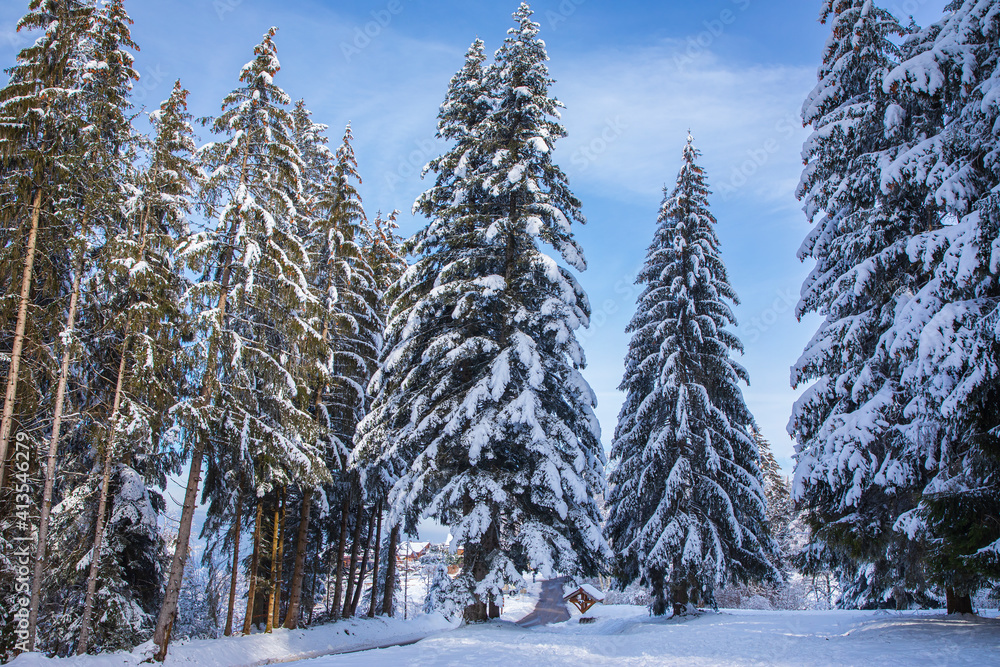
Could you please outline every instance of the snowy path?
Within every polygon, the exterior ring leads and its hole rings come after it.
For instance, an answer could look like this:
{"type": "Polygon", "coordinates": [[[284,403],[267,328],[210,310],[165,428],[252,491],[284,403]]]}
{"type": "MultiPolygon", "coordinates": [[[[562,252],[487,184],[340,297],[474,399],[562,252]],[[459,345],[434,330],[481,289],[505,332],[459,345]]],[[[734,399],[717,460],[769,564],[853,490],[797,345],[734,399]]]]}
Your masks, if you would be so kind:
{"type": "MultiPolygon", "coordinates": [[[[455,626],[436,613],[409,620],[381,617],[373,619],[359,618],[297,630],[275,629],[274,633],[231,637],[209,640],[179,641],[171,645],[164,667],[256,667],[313,659],[327,655],[363,652],[362,655],[377,655],[381,647],[413,644],[427,637],[452,630],[455,626]]],[[[130,652],[52,659],[36,654],[23,654],[10,663],[11,667],[138,667],[146,657],[151,645],[147,644],[130,652]]]]}
{"type": "Polygon", "coordinates": [[[562,622],[570,619],[570,614],[563,599],[563,585],[569,581],[569,577],[563,577],[542,582],[541,591],[538,601],[533,611],[518,621],[517,625],[526,628],[562,622]]]}
{"type": "Polygon", "coordinates": [[[304,663],[302,667],[474,665],[478,667],[543,664],[547,667],[602,665],[740,666],[857,665],[943,667],[954,665],[996,665],[1000,654],[1000,621],[992,618],[948,618],[939,613],[835,611],[825,612],[776,612],[730,611],[679,621],[650,619],[643,607],[599,606],[587,614],[599,618],[595,624],[580,626],[576,617],[564,624],[526,629],[507,622],[464,627],[405,647],[389,648],[375,652],[325,657],[304,663]]]}

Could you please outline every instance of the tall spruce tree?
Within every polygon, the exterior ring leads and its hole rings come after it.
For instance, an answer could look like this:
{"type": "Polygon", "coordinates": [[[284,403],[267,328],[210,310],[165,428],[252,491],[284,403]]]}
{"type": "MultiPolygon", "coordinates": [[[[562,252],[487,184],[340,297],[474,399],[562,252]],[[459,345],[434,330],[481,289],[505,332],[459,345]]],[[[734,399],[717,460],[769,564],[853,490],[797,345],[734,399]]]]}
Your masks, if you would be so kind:
{"type": "Polygon", "coordinates": [[[307,346],[320,344],[321,338],[309,315],[319,304],[307,281],[309,258],[296,218],[301,194],[301,158],[295,144],[287,94],[273,83],[279,65],[272,27],[255,48],[255,57],[240,71],[242,85],[227,95],[213,129],[224,139],[205,148],[205,159],[213,171],[206,190],[210,209],[219,222],[216,230],[197,235],[179,250],[203,276],[185,297],[196,309],[207,333],[191,351],[201,357],[194,365],[204,369],[196,397],[179,405],[175,412],[186,433],[191,454],[190,472],[171,570],[154,637],[159,661],[165,658],[182,579],[206,446],[211,440],[214,450],[233,447],[255,461],[252,485],[259,498],[270,492],[272,509],[276,507],[274,495],[280,487],[301,482],[316,484],[329,477],[317,447],[312,417],[295,402],[303,388],[288,368],[293,368],[307,346]]]}
{"type": "Polygon", "coordinates": [[[190,116],[186,111],[187,92],[177,82],[170,97],[150,116],[155,135],[146,149],[148,162],[127,184],[124,223],[100,252],[93,290],[92,326],[103,333],[93,345],[99,356],[100,400],[105,407],[93,430],[99,470],[96,521],[77,653],[87,652],[92,629],[98,630],[98,645],[106,649],[110,635],[122,644],[143,642],[150,632],[162,590],[165,547],[156,525],[164,507],[162,496],[168,474],[176,471],[178,457],[170,447],[162,447],[171,423],[170,412],[183,392],[186,369],[181,366],[181,337],[187,330],[180,304],[185,285],[175,257],[176,246],[190,234],[187,220],[201,175],[197,165],[190,116]],[[93,628],[93,617],[123,619],[123,629],[107,622],[93,628]]]}
{"type": "Polygon", "coordinates": [[[4,168],[2,207],[4,221],[0,246],[0,275],[5,289],[0,311],[6,372],[6,389],[0,426],[0,501],[3,496],[15,414],[23,430],[39,425],[31,417],[40,403],[46,403],[45,382],[38,372],[27,385],[31,393],[18,392],[25,349],[36,361],[38,370],[50,366],[46,348],[65,324],[65,318],[58,292],[72,281],[69,243],[72,213],[65,210],[73,199],[73,168],[79,165],[80,133],[86,125],[79,101],[86,59],[82,52],[94,7],[88,1],[33,0],[18,26],[18,31],[41,30],[40,38],[19,53],[16,64],[7,71],[11,79],[0,92],[0,152],[4,168]]]}
{"type": "Polygon", "coordinates": [[[748,373],[730,357],[743,346],[727,327],[736,325],[730,304],[738,302],[720,255],[715,219],[709,209],[707,179],[697,160],[700,155],[689,136],[675,189],[665,194],[654,239],[637,282],[645,286],[628,331],[633,333],[621,389],[627,393],[612,446],[613,467],[609,480],[607,535],[618,557],[618,579],[624,585],[639,580],[651,590],[653,615],[664,615],[672,602],[674,615],[685,613],[688,603],[701,600],[714,605],[714,590],[729,582],[772,581],[779,576],[772,562],[776,550],[767,528],[758,448],[753,436],[754,419],[744,401],[739,381],[749,382],[748,373]]]}
{"type": "Polygon", "coordinates": [[[927,121],[907,97],[886,94],[882,83],[901,55],[894,39],[906,34],[893,16],[869,0],[826,0],[820,18],[832,26],[817,84],[803,106],[803,121],[815,130],[803,149],[807,160],[798,194],[814,227],[801,247],[798,257],[817,261],[804,285],[797,315],[816,312],[826,318],[792,370],[792,384],[797,387],[813,382],[795,405],[788,429],[797,441],[794,494],[805,510],[814,543],[833,550],[841,581],[843,607],[905,606],[924,589],[921,546],[892,529],[898,517],[913,508],[925,476],[922,461],[913,455],[900,428],[910,395],[901,379],[902,367],[888,345],[896,311],[924,279],[906,254],[911,236],[925,229],[934,212],[926,207],[926,189],[883,186],[883,168],[894,161],[927,121]]]}
{"type": "Polygon", "coordinates": [[[884,179],[896,187],[927,187],[930,198],[951,220],[939,228],[931,227],[910,241],[908,251],[930,277],[899,310],[894,331],[893,352],[908,362],[903,377],[915,397],[907,409],[909,441],[915,457],[924,460],[933,477],[922,491],[919,507],[902,516],[896,527],[909,536],[926,539],[930,579],[945,588],[948,612],[972,612],[971,598],[980,587],[1000,581],[1000,416],[997,383],[1000,378],[1000,200],[1000,152],[996,130],[1000,109],[997,104],[1000,20],[994,3],[967,0],[949,3],[944,17],[914,38],[919,45],[887,78],[886,89],[908,91],[918,96],[925,109],[939,110],[940,122],[896,160],[884,179]]]}
{"type": "MultiPolygon", "coordinates": [[[[44,437],[50,418],[51,377],[60,376],[59,353],[67,359],[66,379],[70,357],[77,350],[75,332],[67,313],[67,290],[68,285],[80,286],[71,272],[73,250],[68,243],[78,201],[73,168],[79,165],[80,131],[87,125],[80,102],[86,37],[92,12],[84,3],[35,2],[18,24],[18,30],[44,30],[38,41],[18,54],[16,64],[7,71],[11,79],[0,92],[0,163],[3,167],[0,239],[0,285],[5,286],[0,315],[6,388],[0,432],[0,554],[0,594],[12,611],[16,606],[12,580],[17,565],[10,556],[16,552],[7,520],[11,509],[4,482],[13,424],[17,421],[22,438],[31,430],[44,437]],[[64,329],[63,347],[52,349],[64,329]],[[22,374],[27,374],[29,382],[18,384],[22,374]]],[[[55,494],[58,438],[49,438],[44,469],[42,508],[35,559],[36,573],[44,568],[52,499],[55,494]]],[[[18,644],[30,650],[35,646],[41,579],[33,576],[28,627],[19,631],[18,644]]],[[[29,489],[27,473],[21,470],[11,486],[29,489]]]]}
{"type": "MultiPolygon", "coordinates": [[[[608,550],[600,534],[600,518],[594,497],[604,491],[603,455],[593,393],[580,372],[586,362],[574,331],[589,324],[589,303],[573,274],[539,249],[539,241],[552,247],[565,262],[579,271],[587,267],[581,250],[572,237],[571,221],[583,222],[578,202],[552,158],[553,143],[566,133],[557,121],[559,103],[549,95],[547,56],[529,7],[523,3],[514,15],[516,23],[481,84],[455,76],[438,127],[444,137],[460,122],[471,133],[460,149],[467,154],[458,160],[443,159],[434,191],[417,202],[434,219],[409,245],[417,260],[393,289],[384,365],[371,384],[377,397],[362,427],[361,449],[378,453],[386,469],[399,476],[391,492],[390,524],[413,529],[420,518],[429,515],[449,526],[456,544],[464,545],[464,564],[449,593],[450,607],[474,622],[498,615],[504,584],[522,581],[520,572],[534,569],[584,575],[600,572],[608,550]],[[479,121],[458,87],[483,85],[489,96],[489,112],[479,121]]],[[[474,45],[464,69],[474,73],[480,58],[474,45]]],[[[477,105],[483,94],[467,96],[477,105]]]]}

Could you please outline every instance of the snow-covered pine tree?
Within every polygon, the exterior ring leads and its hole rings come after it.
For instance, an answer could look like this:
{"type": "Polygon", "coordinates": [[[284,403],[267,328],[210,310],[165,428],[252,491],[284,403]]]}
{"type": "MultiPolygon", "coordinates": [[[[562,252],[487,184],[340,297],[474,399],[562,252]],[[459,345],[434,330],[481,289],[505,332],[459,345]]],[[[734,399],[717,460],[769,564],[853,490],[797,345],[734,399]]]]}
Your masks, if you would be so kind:
{"type": "Polygon", "coordinates": [[[697,161],[700,154],[689,135],[675,189],[665,193],[654,238],[637,282],[645,286],[628,332],[633,333],[621,389],[627,392],[613,443],[606,534],[618,558],[618,579],[623,586],[638,580],[651,591],[653,615],[664,615],[670,602],[675,615],[684,613],[691,602],[714,604],[714,591],[729,582],[774,581],[779,575],[772,562],[776,548],[768,532],[758,450],[752,432],[754,422],[738,383],[749,381],[747,372],[730,357],[743,346],[727,327],[736,325],[730,304],[738,302],[720,255],[715,219],[709,209],[707,178],[697,161]]]}
{"type": "Polygon", "coordinates": [[[396,233],[399,211],[395,210],[384,219],[380,210],[372,223],[371,236],[368,243],[363,249],[367,257],[367,261],[372,270],[378,290],[379,302],[379,311],[383,321],[390,306],[387,295],[388,290],[405,272],[407,265],[402,248],[402,241],[396,233]]]}
{"type": "Polygon", "coordinates": [[[322,330],[324,356],[312,366],[323,371],[311,381],[316,385],[315,401],[310,407],[321,428],[320,438],[328,469],[334,471],[334,482],[325,489],[327,502],[339,507],[340,511],[326,514],[327,530],[336,536],[339,552],[345,552],[351,535],[351,564],[345,573],[342,554],[335,563],[336,576],[333,610],[334,615],[351,612],[355,588],[351,570],[356,567],[363,521],[364,501],[357,475],[348,468],[356,427],[368,407],[367,385],[374,371],[384,324],[377,311],[378,290],[372,270],[363,251],[369,235],[367,220],[357,188],[361,181],[352,145],[353,137],[349,124],[335,154],[331,155],[322,133],[326,127],[313,125],[304,109],[298,109],[297,123],[316,171],[309,236],[314,265],[310,280],[322,300],[323,310],[317,328],[322,330]]]}
{"type": "MultiPolygon", "coordinates": [[[[187,219],[200,177],[186,100],[187,92],[177,83],[169,99],[150,117],[155,137],[146,145],[146,162],[138,173],[120,179],[123,221],[118,230],[108,230],[107,242],[97,256],[96,273],[90,284],[90,303],[85,312],[89,329],[99,332],[92,344],[95,369],[89,384],[98,406],[91,431],[97,474],[86,484],[97,526],[91,526],[89,564],[77,652],[87,652],[91,642],[100,650],[129,648],[147,639],[161,597],[167,551],[157,521],[166,506],[162,496],[167,474],[176,471],[177,455],[160,444],[170,421],[169,413],[182,391],[184,369],[177,365],[185,323],[179,304],[184,285],[174,257],[177,243],[188,235],[187,219]]],[[[105,4],[109,36],[128,27],[119,2],[105,4]]],[[[117,67],[112,65],[99,71],[109,75],[117,67]]],[[[118,34],[119,42],[126,43],[127,31],[118,34]]]]}
{"type": "Polygon", "coordinates": [[[818,313],[826,318],[792,370],[792,384],[797,387],[813,382],[795,405],[788,429],[797,441],[794,495],[803,507],[816,544],[834,551],[843,590],[841,606],[906,605],[911,594],[923,589],[920,546],[892,529],[897,518],[913,507],[914,492],[924,485],[923,465],[911,453],[898,427],[904,422],[903,409],[909,401],[899,361],[887,347],[896,311],[922,279],[905,252],[909,239],[928,225],[925,188],[883,187],[882,169],[894,160],[927,120],[906,96],[886,95],[882,80],[900,56],[894,39],[906,34],[895,18],[869,0],[826,0],[820,18],[832,26],[817,84],[803,106],[803,121],[815,130],[803,149],[807,160],[798,194],[814,227],[799,251],[800,260],[814,259],[817,263],[804,284],[797,314],[818,313]]]}
{"type": "Polygon", "coordinates": [[[887,89],[911,91],[922,98],[927,109],[941,109],[941,124],[894,162],[886,180],[895,186],[928,187],[934,203],[942,208],[947,222],[910,240],[909,253],[931,277],[901,309],[897,318],[893,351],[909,362],[903,377],[916,397],[906,411],[912,419],[907,432],[916,456],[925,461],[934,476],[922,491],[920,506],[902,517],[896,526],[910,536],[927,540],[929,577],[946,589],[948,612],[972,612],[971,596],[982,586],[1000,580],[1000,391],[1000,200],[1000,145],[997,138],[1000,46],[1000,20],[995,3],[969,0],[951,1],[943,18],[920,34],[920,46],[886,80],[887,89]]]}
{"type": "Polygon", "coordinates": [[[255,57],[241,70],[240,86],[227,95],[212,129],[225,139],[204,148],[204,157],[212,169],[206,192],[211,214],[218,219],[217,229],[194,236],[180,251],[203,277],[184,297],[196,312],[205,332],[191,351],[199,356],[195,366],[204,369],[197,396],[179,405],[174,412],[183,430],[192,458],[175,554],[154,637],[158,660],[165,659],[171,624],[175,616],[206,447],[211,438],[214,448],[236,448],[255,462],[252,484],[260,498],[284,485],[299,483],[317,484],[329,477],[316,443],[313,417],[296,404],[302,388],[291,371],[305,348],[322,340],[309,315],[320,305],[307,280],[309,257],[296,220],[301,194],[301,158],[295,144],[288,96],[273,82],[279,66],[272,27],[255,48],[255,57]]]}
{"type": "MultiPolygon", "coordinates": [[[[49,650],[62,650],[73,643],[78,628],[84,638],[89,629],[87,614],[95,608],[94,584],[100,567],[103,584],[97,605],[107,620],[95,636],[102,649],[130,647],[146,635],[159,592],[159,575],[163,545],[157,531],[157,501],[133,471],[116,470],[113,476],[108,465],[101,485],[100,458],[93,441],[101,439],[101,424],[107,423],[107,377],[119,365],[105,356],[114,333],[107,328],[107,291],[101,283],[114,252],[114,241],[122,236],[127,196],[134,157],[135,137],[131,127],[128,96],[137,75],[132,66],[130,20],[120,0],[94,5],[70,60],[78,70],[79,88],[71,100],[83,124],[72,161],[63,155],[63,166],[70,169],[72,180],[62,190],[64,223],[71,229],[74,276],[54,403],[39,536],[40,545],[33,584],[31,631],[40,601],[40,584],[45,583],[46,615],[42,634],[49,650]],[[95,514],[98,535],[107,539],[111,561],[92,556],[104,552],[100,544],[89,553],[79,548],[92,543],[95,514]],[[54,498],[62,500],[53,510],[52,541],[65,547],[45,552],[48,508],[54,498]],[[79,499],[93,494],[101,486],[101,511],[92,505],[80,513],[79,499]],[[54,471],[57,453],[64,474],[55,489],[54,471]],[[79,513],[69,517],[63,505],[67,502],[79,513]],[[90,566],[90,585],[81,576],[90,566]],[[110,511],[104,512],[109,495],[113,501],[110,511]],[[63,416],[74,412],[80,416],[70,421],[63,416]],[[73,610],[85,609],[83,621],[73,610]],[[59,450],[62,437],[69,441],[59,450]]],[[[150,470],[150,476],[162,486],[162,467],[159,475],[150,470]]],[[[140,451],[124,459],[130,463],[143,457],[140,451]]],[[[176,391],[167,391],[168,408],[176,391]]]]}
{"type": "MultiPolygon", "coordinates": [[[[0,281],[8,286],[0,303],[0,326],[6,385],[0,429],[0,502],[4,501],[5,476],[15,413],[24,431],[40,426],[32,418],[48,397],[38,392],[46,383],[36,376],[26,383],[29,392],[17,392],[21,375],[34,367],[40,369],[55,366],[47,356],[46,343],[54,340],[65,325],[65,314],[58,290],[71,283],[68,241],[71,237],[64,214],[65,188],[72,184],[73,155],[79,153],[79,133],[85,125],[78,102],[82,73],[80,49],[94,6],[82,0],[40,0],[31,2],[28,13],[18,22],[18,31],[41,30],[38,40],[18,54],[16,64],[8,70],[10,80],[0,91],[0,156],[3,166],[3,223],[0,227],[0,281]],[[29,354],[37,363],[21,365],[27,340],[29,354]]],[[[0,505],[0,517],[7,513],[6,505],[0,505]]]]}
{"type": "Polygon", "coordinates": [[[770,443],[758,429],[754,428],[751,432],[758,448],[766,508],[766,517],[770,532],[778,547],[778,559],[774,563],[783,569],[792,553],[792,544],[793,538],[791,525],[797,517],[791,495],[791,483],[783,474],[780,466],[772,451],[770,443]]]}
{"type": "Polygon", "coordinates": [[[187,234],[185,215],[189,206],[191,165],[181,156],[163,155],[173,144],[186,142],[188,152],[194,148],[183,113],[184,92],[178,88],[167,105],[168,125],[157,129],[161,163],[151,162],[146,173],[134,174],[134,143],[128,96],[137,74],[132,68],[130,20],[121,0],[112,0],[97,7],[92,28],[94,48],[84,91],[90,112],[92,135],[87,143],[87,164],[98,173],[88,189],[99,197],[97,211],[112,212],[102,222],[103,244],[95,256],[94,276],[88,282],[83,321],[91,333],[92,374],[86,383],[94,403],[90,436],[95,462],[95,520],[77,652],[86,653],[92,635],[99,650],[131,647],[147,638],[160,596],[165,550],[157,525],[167,473],[175,470],[176,457],[160,450],[160,438],[169,425],[169,412],[179,396],[184,371],[176,366],[183,322],[178,306],[184,283],[171,255],[179,239],[187,234]],[[105,620],[96,626],[91,623],[94,617],[105,620]]]}
{"type": "MultiPolygon", "coordinates": [[[[422,516],[431,516],[449,526],[456,544],[464,545],[464,565],[449,594],[470,622],[498,615],[503,585],[523,581],[520,572],[536,568],[546,576],[556,570],[579,575],[598,573],[609,551],[601,536],[595,498],[605,487],[594,394],[580,372],[586,362],[574,330],[589,323],[589,303],[572,273],[540,250],[539,240],[552,247],[573,269],[586,269],[583,253],[572,236],[571,221],[583,222],[578,202],[552,158],[553,143],[566,133],[557,120],[559,103],[549,95],[547,56],[529,7],[523,3],[514,15],[516,23],[484,79],[491,103],[488,115],[476,124],[464,159],[443,161],[436,185],[447,189],[417,200],[433,220],[409,245],[417,259],[393,289],[384,365],[371,384],[376,396],[372,411],[360,427],[362,456],[372,453],[397,480],[391,492],[390,525],[413,527],[422,516]]],[[[448,137],[450,125],[475,116],[474,109],[458,108],[463,75],[453,78],[439,132],[448,137]]],[[[475,69],[475,47],[465,67],[475,69]]]]}
{"type": "MultiPolygon", "coordinates": [[[[82,52],[92,11],[85,3],[35,2],[19,23],[19,30],[43,30],[37,42],[19,53],[16,64],[7,71],[11,79],[0,92],[0,162],[4,175],[0,182],[3,205],[0,209],[0,284],[8,286],[0,303],[0,364],[5,372],[6,388],[0,432],[0,555],[0,596],[6,609],[15,610],[13,580],[16,564],[6,555],[15,553],[7,520],[12,509],[4,480],[15,418],[22,434],[35,433],[43,440],[51,420],[52,378],[60,375],[59,357],[73,354],[77,340],[69,330],[64,340],[59,335],[72,320],[68,285],[79,286],[80,271],[70,272],[74,264],[70,230],[77,219],[79,199],[73,171],[80,163],[80,133],[86,122],[80,102],[84,57],[82,52]],[[29,382],[18,384],[24,373],[29,382]]],[[[53,494],[55,455],[44,461],[43,545],[46,540],[53,494]]],[[[31,597],[28,624],[22,645],[34,646],[40,590],[36,584],[31,597]]],[[[23,471],[11,485],[31,484],[23,471]]],[[[3,616],[0,621],[14,635],[10,617],[3,616]]],[[[36,562],[46,553],[36,551],[36,562]]]]}

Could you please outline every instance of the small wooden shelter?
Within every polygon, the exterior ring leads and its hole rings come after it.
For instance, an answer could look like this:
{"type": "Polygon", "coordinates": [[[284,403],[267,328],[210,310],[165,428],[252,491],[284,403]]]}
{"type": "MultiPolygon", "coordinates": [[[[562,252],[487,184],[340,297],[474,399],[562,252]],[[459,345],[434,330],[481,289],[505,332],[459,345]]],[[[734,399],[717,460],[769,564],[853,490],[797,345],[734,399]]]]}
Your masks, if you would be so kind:
{"type": "Polygon", "coordinates": [[[564,600],[572,603],[583,615],[593,606],[604,601],[605,597],[604,593],[589,584],[584,584],[564,597],[564,600]]]}

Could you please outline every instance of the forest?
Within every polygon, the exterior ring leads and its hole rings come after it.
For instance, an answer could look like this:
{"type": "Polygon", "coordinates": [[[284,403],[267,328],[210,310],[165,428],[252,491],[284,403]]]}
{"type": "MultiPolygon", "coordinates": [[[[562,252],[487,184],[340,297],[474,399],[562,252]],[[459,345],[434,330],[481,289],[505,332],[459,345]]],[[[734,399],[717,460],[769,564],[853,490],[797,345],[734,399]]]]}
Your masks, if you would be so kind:
{"type": "Polygon", "coordinates": [[[822,322],[792,370],[795,477],[787,480],[743,395],[751,374],[735,359],[743,350],[734,313],[740,298],[724,263],[710,180],[693,136],[678,137],[680,171],[669,176],[642,268],[621,386],[625,401],[606,451],[581,337],[594,312],[579,276],[589,265],[576,231],[588,221],[554,152],[565,132],[537,16],[522,2],[505,39],[491,56],[477,37],[444,92],[436,129],[446,148],[422,169],[427,188],[412,205],[425,225],[408,239],[399,235],[398,212],[365,211],[351,123],[334,139],[299,94],[282,89],[278,28],[266,29],[213,118],[193,118],[183,82],[148,114],[135,107],[135,45],[125,0],[31,0],[17,28],[35,40],[19,51],[0,93],[0,375],[5,381],[0,447],[0,657],[125,652],[152,640],[159,662],[176,639],[244,635],[399,613],[399,553],[427,519],[448,527],[450,548],[436,558],[424,609],[472,624],[498,618],[506,597],[533,576],[603,582],[658,615],[686,616],[749,595],[785,600],[793,583],[824,578],[828,602],[844,609],[937,609],[968,614],[1000,584],[1000,4],[990,0],[953,0],[939,21],[922,28],[867,0],[823,0],[820,18],[830,35],[801,119],[809,131],[797,195],[812,226],[798,254],[810,267],[795,314],[822,322]],[[179,517],[171,515],[167,487],[172,480],[184,489],[179,517]]]}

